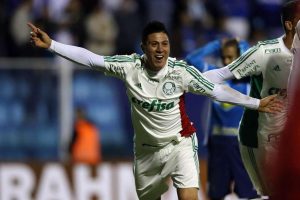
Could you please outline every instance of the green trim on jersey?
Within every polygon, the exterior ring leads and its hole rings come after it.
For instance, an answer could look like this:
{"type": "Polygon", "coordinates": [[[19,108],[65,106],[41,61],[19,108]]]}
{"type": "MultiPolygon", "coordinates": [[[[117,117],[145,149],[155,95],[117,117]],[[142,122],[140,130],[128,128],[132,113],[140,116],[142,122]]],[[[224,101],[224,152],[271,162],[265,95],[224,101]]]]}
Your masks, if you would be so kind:
{"type": "Polygon", "coordinates": [[[263,179],[259,170],[258,164],[257,163],[255,154],[253,148],[246,147],[248,155],[250,160],[250,164],[253,169],[254,170],[256,175],[255,175],[259,181],[260,184],[263,191],[267,191],[266,187],[264,183],[263,179]]]}
{"type": "Polygon", "coordinates": [[[172,68],[174,68],[174,61],[173,61],[169,59],[168,60],[168,66],[172,68]]]}
{"type": "Polygon", "coordinates": [[[188,66],[186,62],[182,60],[175,60],[175,61],[168,59],[168,66],[172,67],[173,68],[176,66],[182,67],[186,68],[188,66]]]}
{"type": "MultiPolygon", "coordinates": [[[[259,112],[256,110],[252,110],[245,108],[241,121],[239,130],[239,134],[240,142],[244,145],[249,147],[256,148],[258,147],[258,138],[257,134],[258,126],[258,120],[259,112]]],[[[256,76],[252,76],[250,77],[251,81],[250,86],[251,84],[251,89],[249,97],[250,96],[256,98],[261,99],[260,93],[262,89],[263,81],[263,77],[262,75],[258,75],[256,76]]]]}
{"type": "Polygon", "coordinates": [[[237,67],[247,59],[254,53],[258,50],[258,46],[255,46],[252,48],[244,54],[237,59],[232,65],[229,65],[229,69],[230,71],[234,71],[237,67]]]}
{"type": "Polygon", "coordinates": [[[272,39],[274,40],[270,40],[258,42],[258,44],[251,48],[244,54],[239,57],[236,61],[231,64],[233,65],[229,65],[229,67],[230,71],[234,71],[237,67],[247,59],[260,48],[260,46],[264,45],[275,44],[279,43],[279,40],[277,39],[272,39]]]}
{"type": "Polygon", "coordinates": [[[263,45],[268,44],[274,44],[279,43],[279,42],[278,38],[274,38],[276,39],[267,40],[258,42],[258,44],[265,44],[263,45]]]}
{"type": "Polygon", "coordinates": [[[197,171],[199,172],[199,166],[198,151],[198,141],[196,137],[196,134],[194,134],[191,136],[192,144],[192,149],[194,153],[194,156],[193,156],[197,171]]]}
{"type": "Polygon", "coordinates": [[[140,56],[138,55],[133,55],[135,56],[129,55],[117,55],[113,56],[104,56],[104,61],[107,62],[134,62],[135,60],[140,58],[140,56]]]}

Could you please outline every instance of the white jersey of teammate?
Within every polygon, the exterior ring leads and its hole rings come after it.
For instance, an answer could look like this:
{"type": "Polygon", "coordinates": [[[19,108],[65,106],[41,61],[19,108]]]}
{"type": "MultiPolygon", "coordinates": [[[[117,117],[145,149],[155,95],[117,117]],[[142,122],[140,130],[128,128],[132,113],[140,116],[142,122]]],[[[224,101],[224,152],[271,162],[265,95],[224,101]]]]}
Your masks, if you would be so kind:
{"type": "MultiPolygon", "coordinates": [[[[251,97],[262,98],[276,93],[284,102],[287,102],[287,86],[292,60],[292,54],[288,48],[285,45],[282,37],[276,39],[260,42],[246,52],[234,62],[228,66],[229,70],[233,73],[235,77],[239,79],[247,76],[251,76],[251,97]]],[[[272,144],[274,141],[274,146],[278,142],[279,134],[282,130],[286,121],[286,115],[287,103],[285,103],[285,110],[279,113],[274,114],[264,113],[258,113],[258,130],[253,130],[255,126],[252,129],[250,134],[255,135],[255,131],[257,134],[258,144],[252,144],[248,145],[249,141],[241,141],[241,143],[247,146],[252,146],[252,147],[263,144],[272,144]]],[[[246,112],[240,126],[247,124],[249,119],[247,119],[246,112]]],[[[240,137],[243,138],[243,131],[242,126],[240,132],[240,137]]],[[[247,127],[247,132],[251,131],[247,127]]],[[[255,143],[255,140],[250,141],[255,143]]]]}
{"type": "Polygon", "coordinates": [[[245,109],[242,119],[240,123],[239,131],[240,149],[244,165],[259,195],[260,194],[268,194],[268,184],[270,181],[266,175],[267,171],[274,160],[274,156],[277,152],[280,136],[285,124],[287,116],[287,84],[292,62],[293,56],[291,52],[285,45],[282,37],[276,39],[260,42],[248,50],[236,60],[226,67],[222,68],[217,71],[207,72],[204,75],[214,82],[220,82],[230,78],[234,78],[234,76],[239,79],[248,76],[251,78],[251,87],[250,96],[258,98],[262,98],[272,94],[277,94],[284,102],[285,109],[282,112],[274,114],[260,113],[253,110],[245,109]]]}

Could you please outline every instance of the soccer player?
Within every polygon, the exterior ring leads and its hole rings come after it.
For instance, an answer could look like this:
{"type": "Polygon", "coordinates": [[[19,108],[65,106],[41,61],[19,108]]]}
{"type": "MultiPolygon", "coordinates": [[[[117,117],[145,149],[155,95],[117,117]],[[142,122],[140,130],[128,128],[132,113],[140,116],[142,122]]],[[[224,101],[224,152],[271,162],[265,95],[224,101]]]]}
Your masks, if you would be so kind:
{"type": "MultiPolygon", "coordinates": [[[[211,200],[219,200],[224,199],[226,195],[235,192],[239,198],[246,199],[258,197],[242,161],[239,148],[238,137],[238,128],[243,112],[243,108],[239,106],[235,106],[230,104],[214,101],[211,103],[208,143],[208,195],[211,200]]],[[[218,69],[220,67],[205,62],[206,58],[211,56],[217,58],[221,58],[223,66],[230,64],[249,48],[247,41],[240,41],[235,38],[230,39],[215,40],[207,44],[203,47],[197,49],[191,53],[186,58],[187,63],[194,66],[200,71],[203,72],[214,69],[218,69]]],[[[249,89],[250,87],[248,78],[243,80],[230,80],[226,82],[226,84],[244,94],[249,94],[249,89]]]]}
{"type": "Polygon", "coordinates": [[[126,84],[128,97],[131,104],[132,119],[134,130],[134,173],[136,189],[139,199],[144,200],[157,200],[168,188],[165,182],[171,176],[180,200],[187,199],[191,200],[198,199],[199,177],[199,171],[197,151],[197,139],[194,128],[185,112],[184,99],[184,92],[190,92],[201,95],[205,95],[217,100],[245,106],[251,109],[267,112],[277,112],[283,107],[275,95],[260,100],[246,96],[226,86],[214,84],[203,77],[201,73],[193,67],[189,66],[185,62],[169,57],[170,49],[168,32],[163,24],[155,21],[148,24],[143,30],[141,47],[145,55],[140,56],[136,54],[128,55],[103,56],[95,54],[83,48],[63,44],[53,40],[43,31],[29,23],[31,30],[31,41],[35,46],[47,49],[67,59],[123,80],[126,84]]]}
{"type": "Polygon", "coordinates": [[[285,111],[276,114],[260,113],[253,110],[246,109],[243,115],[239,130],[240,148],[243,161],[247,171],[258,193],[262,195],[269,195],[273,193],[270,190],[272,182],[272,176],[267,176],[267,172],[272,166],[272,155],[277,154],[277,148],[281,133],[286,122],[287,94],[287,83],[289,75],[293,56],[290,50],[295,32],[295,28],[297,23],[300,18],[300,0],[286,2],[282,7],[281,17],[283,27],[285,34],[276,39],[259,42],[255,46],[251,48],[231,64],[223,68],[206,72],[205,75],[211,81],[217,83],[230,79],[235,78],[239,79],[244,77],[251,76],[251,87],[250,96],[258,98],[262,98],[271,94],[277,94],[285,103],[285,111]]]}

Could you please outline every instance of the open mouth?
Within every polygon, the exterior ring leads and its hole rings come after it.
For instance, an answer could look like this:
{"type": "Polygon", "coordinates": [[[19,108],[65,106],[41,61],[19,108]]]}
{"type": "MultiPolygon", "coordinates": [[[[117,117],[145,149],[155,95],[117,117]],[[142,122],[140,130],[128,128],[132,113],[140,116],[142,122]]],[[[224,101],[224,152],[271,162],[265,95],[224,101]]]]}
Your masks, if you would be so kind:
{"type": "Polygon", "coordinates": [[[158,55],[154,56],[157,61],[162,61],[164,57],[163,55],[158,55]]]}

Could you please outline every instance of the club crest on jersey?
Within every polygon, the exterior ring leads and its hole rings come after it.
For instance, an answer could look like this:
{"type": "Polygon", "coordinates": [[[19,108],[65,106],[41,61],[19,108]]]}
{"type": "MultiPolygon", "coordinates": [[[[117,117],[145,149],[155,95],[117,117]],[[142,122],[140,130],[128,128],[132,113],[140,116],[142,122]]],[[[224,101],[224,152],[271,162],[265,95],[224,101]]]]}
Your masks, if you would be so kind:
{"type": "Polygon", "coordinates": [[[163,92],[167,95],[171,95],[175,92],[176,86],[175,88],[175,83],[173,82],[166,82],[165,84],[164,82],[163,88],[163,92]]]}

